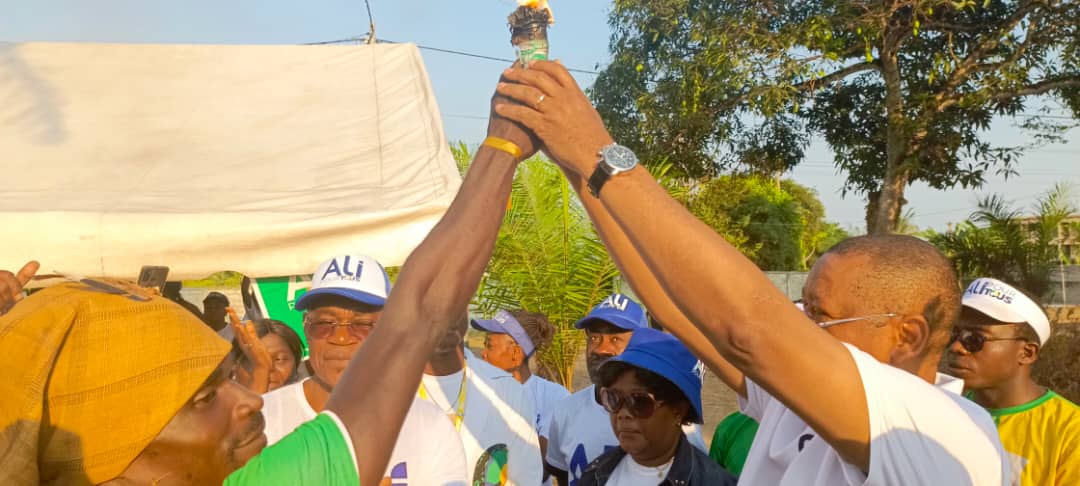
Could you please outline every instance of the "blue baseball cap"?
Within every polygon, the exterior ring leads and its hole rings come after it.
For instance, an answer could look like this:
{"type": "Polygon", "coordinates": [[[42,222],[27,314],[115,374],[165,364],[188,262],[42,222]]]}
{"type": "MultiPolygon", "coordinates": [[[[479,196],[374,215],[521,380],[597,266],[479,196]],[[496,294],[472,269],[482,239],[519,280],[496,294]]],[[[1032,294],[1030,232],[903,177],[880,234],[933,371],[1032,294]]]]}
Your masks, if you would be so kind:
{"type": "Polygon", "coordinates": [[[351,254],[353,255],[339,255],[322,262],[312,275],[312,288],[295,301],[296,310],[308,310],[315,297],[326,295],[335,295],[366,304],[380,307],[384,306],[391,289],[389,277],[382,265],[369,256],[351,254]]]}
{"type": "Polygon", "coordinates": [[[518,320],[511,314],[504,310],[499,310],[492,319],[472,319],[471,324],[473,328],[484,332],[509,335],[522,349],[524,353],[527,357],[532,355],[536,347],[518,320]]]}
{"type": "Polygon", "coordinates": [[[585,317],[575,323],[575,328],[583,329],[596,322],[606,322],[625,330],[630,331],[649,327],[644,310],[638,303],[626,296],[619,293],[614,293],[595,306],[585,317]]]}
{"type": "Polygon", "coordinates": [[[599,372],[604,373],[617,363],[623,363],[652,372],[663,377],[679,388],[691,404],[695,416],[688,418],[693,422],[702,424],[702,400],[701,396],[705,367],[677,338],[661,331],[649,328],[635,330],[622,354],[609,359],[602,364],[599,372]]]}

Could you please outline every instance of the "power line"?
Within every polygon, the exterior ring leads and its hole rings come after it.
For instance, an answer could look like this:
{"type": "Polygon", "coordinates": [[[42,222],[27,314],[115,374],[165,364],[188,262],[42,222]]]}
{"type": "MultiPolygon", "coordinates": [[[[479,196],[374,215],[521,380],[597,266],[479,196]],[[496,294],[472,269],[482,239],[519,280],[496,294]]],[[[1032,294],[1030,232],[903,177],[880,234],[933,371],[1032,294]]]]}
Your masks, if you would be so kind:
{"type": "MultiPolygon", "coordinates": [[[[515,59],[504,58],[486,55],[451,49],[416,44],[419,49],[436,52],[473,58],[506,63],[514,63],[515,59]]],[[[371,36],[357,36],[341,39],[307,43],[302,45],[327,45],[353,43],[370,42],[371,36]]],[[[599,72],[585,69],[568,67],[567,70],[575,73],[593,75],[599,75],[599,72]]],[[[397,44],[402,42],[385,39],[375,39],[376,42],[381,43],[397,44]]]]}

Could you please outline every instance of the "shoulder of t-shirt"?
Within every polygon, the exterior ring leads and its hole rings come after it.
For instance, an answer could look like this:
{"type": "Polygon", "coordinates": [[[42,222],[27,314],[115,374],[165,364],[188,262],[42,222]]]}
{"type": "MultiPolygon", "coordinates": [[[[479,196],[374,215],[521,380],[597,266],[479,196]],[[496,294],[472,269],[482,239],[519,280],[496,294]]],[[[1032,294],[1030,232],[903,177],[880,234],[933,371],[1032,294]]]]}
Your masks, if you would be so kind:
{"type": "Polygon", "coordinates": [[[593,400],[593,396],[592,387],[588,387],[583,389],[562,398],[555,402],[552,409],[552,422],[556,421],[555,417],[559,417],[580,412],[583,405],[589,403],[585,400],[593,400]]]}
{"type": "MultiPolygon", "coordinates": [[[[938,387],[911,373],[881,362],[851,344],[844,343],[855,361],[861,375],[864,387],[873,386],[875,391],[894,390],[886,400],[891,401],[900,400],[909,404],[922,404],[932,397],[946,397],[957,405],[958,410],[976,421],[978,425],[986,431],[997,431],[988,412],[977,404],[959,394],[938,387]],[[868,371],[876,376],[865,376],[868,371]]],[[[936,409],[935,413],[942,414],[949,413],[948,409],[936,409]]]]}
{"type": "Polygon", "coordinates": [[[570,392],[563,386],[557,383],[544,379],[540,378],[541,382],[540,383],[546,394],[558,395],[560,398],[569,396],[570,392]]]}
{"type": "Polygon", "coordinates": [[[283,406],[283,404],[295,402],[298,398],[306,401],[303,391],[303,380],[295,383],[289,384],[263,394],[264,409],[283,406]]]}
{"type": "Polygon", "coordinates": [[[864,375],[868,371],[885,377],[874,377],[878,380],[862,380],[865,388],[868,381],[878,384],[887,384],[891,387],[895,385],[913,386],[931,393],[944,393],[964,398],[951,392],[947,392],[915,375],[880,361],[855,346],[848,343],[843,343],[855,361],[860,375],[864,375]]]}
{"type": "Polygon", "coordinates": [[[1058,426],[1063,432],[1070,431],[1065,435],[1076,435],[1080,440],[1080,406],[1055,392],[1050,400],[1055,403],[1055,411],[1051,414],[1058,422],[1058,426]]]}

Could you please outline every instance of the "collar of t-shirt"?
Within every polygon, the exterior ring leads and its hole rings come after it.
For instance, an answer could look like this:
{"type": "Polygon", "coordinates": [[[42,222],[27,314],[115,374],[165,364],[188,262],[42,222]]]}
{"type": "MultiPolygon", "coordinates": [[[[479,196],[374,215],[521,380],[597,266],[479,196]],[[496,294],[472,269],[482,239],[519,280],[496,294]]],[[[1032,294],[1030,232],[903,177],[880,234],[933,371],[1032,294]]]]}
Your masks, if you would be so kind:
{"type": "Polygon", "coordinates": [[[456,372],[445,376],[423,375],[423,384],[432,402],[446,413],[454,412],[455,402],[460,393],[460,387],[464,385],[462,381],[465,370],[463,369],[456,372]]]}
{"type": "Polygon", "coordinates": [[[942,373],[936,373],[935,382],[935,386],[946,391],[959,395],[963,394],[964,382],[962,379],[942,373]]]}
{"type": "Polygon", "coordinates": [[[638,463],[627,453],[622,459],[616,467],[607,483],[619,486],[635,486],[639,485],[650,486],[657,484],[667,477],[668,472],[673,463],[674,457],[666,463],[660,466],[654,467],[645,466],[638,463]]]}

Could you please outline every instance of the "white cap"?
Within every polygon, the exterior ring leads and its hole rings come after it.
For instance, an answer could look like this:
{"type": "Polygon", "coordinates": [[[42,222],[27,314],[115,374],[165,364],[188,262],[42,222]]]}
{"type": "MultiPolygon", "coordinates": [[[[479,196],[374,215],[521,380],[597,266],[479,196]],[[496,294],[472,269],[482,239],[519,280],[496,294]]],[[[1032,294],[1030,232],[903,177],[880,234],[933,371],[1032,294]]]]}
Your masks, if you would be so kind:
{"type": "Polygon", "coordinates": [[[1026,323],[1030,325],[1039,337],[1041,346],[1045,344],[1051,333],[1050,323],[1044,311],[1031,299],[1015,288],[998,280],[990,278],[979,278],[972,282],[965,291],[962,298],[962,305],[980,312],[998,321],[1009,323],[1026,323]]]}
{"type": "Polygon", "coordinates": [[[312,276],[312,288],[296,301],[295,307],[299,310],[306,310],[314,298],[321,295],[336,295],[369,305],[384,306],[391,288],[389,277],[382,265],[371,257],[353,254],[336,256],[320,264],[312,276]]]}

